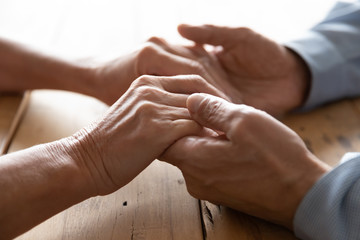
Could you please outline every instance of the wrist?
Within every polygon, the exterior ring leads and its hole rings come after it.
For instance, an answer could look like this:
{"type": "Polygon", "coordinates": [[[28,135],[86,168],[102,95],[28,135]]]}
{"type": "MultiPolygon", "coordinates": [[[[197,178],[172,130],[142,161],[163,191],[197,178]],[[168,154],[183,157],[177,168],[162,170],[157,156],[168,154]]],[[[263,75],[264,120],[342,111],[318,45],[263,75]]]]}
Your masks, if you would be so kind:
{"type": "Polygon", "coordinates": [[[303,165],[295,171],[299,174],[294,178],[295,181],[290,189],[294,190],[290,193],[286,193],[290,198],[290,208],[289,214],[287,218],[282,224],[290,229],[293,229],[293,221],[297,210],[301,203],[303,199],[315,183],[326,173],[331,170],[331,167],[324,163],[318,159],[312,154],[308,152],[303,159],[303,165]]]}
{"type": "Polygon", "coordinates": [[[97,192],[92,181],[91,177],[87,171],[83,164],[81,164],[82,154],[79,146],[69,137],[51,143],[45,144],[45,153],[48,159],[54,159],[55,164],[60,163],[58,164],[62,167],[57,170],[63,177],[63,179],[66,179],[66,186],[63,187],[70,188],[66,191],[74,192],[73,196],[78,199],[77,203],[91,197],[97,195],[97,192]]]}
{"type": "Polygon", "coordinates": [[[130,86],[132,82],[136,79],[137,75],[135,74],[134,57],[133,55],[128,55],[109,61],[101,63],[98,63],[90,68],[92,88],[94,91],[89,95],[91,95],[110,105],[117,101],[126,91],[130,86]]]}
{"type": "Polygon", "coordinates": [[[89,61],[80,61],[82,62],[73,63],[72,62],[70,67],[71,71],[69,75],[67,83],[68,85],[68,89],[64,89],[71,91],[98,98],[98,94],[97,73],[96,75],[97,70],[97,66],[96,66],[89,61]]]}
{"type": "Polygon", "coordinates": [[[294,95],[294,100],[293,109],[297,108],[304,104],[308,96],[310,88],[311,78],[311,73],[309,68],[306,63],[297,53],[292,50],[288,48],[286,48],[289,56],[290,66],[291,64],[290,70],[290,74],[291,74],[290,78],[294,87],[295,94],[294,95]]]}
{"type": "Polygon", "coordinates": [[[0,236],[5,237],[12,238],[50,217],[94,195],[83,173],[70,154],[70,149],[68,145],[64,143],[64,139],[50,143],[39,145],[20,151],[3,156],[0,160],[0,184],[3,191],[2,197],[0,203],[0,236]]]}
{"type": "Polygon", "coordinates": [[[84,191],[85,191],[92,196],[103,195],[109,194],[118,189],[117,185],[113,181],[109,174],[104,161],[105,161],[106,157],[103,150],[103,144],[106,144],[106,141],[102,141],[103,137],[102,131],[94,127],[90,126],[82,129],[70,137],[60,140],[59,143],[66,151],[74,165],[77,167],[79,176],[82,180],[81,181],[84,185],[84,191]]]}

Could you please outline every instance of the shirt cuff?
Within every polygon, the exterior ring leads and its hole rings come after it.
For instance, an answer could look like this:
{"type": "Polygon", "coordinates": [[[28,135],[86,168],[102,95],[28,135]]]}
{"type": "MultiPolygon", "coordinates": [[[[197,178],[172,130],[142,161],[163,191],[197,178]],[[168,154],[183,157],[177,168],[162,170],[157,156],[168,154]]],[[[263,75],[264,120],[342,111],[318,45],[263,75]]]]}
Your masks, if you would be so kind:
{"type": "Polygon", "coordinates": [[[308,110],[328,102],[340,99],[346,95],[346,91],[344,85],[341,81],[344,77],[344,71],[343,67],[344,60],[343,58],[331,41],[330,41],[323,35],[315,31],[309,31],[299,39],[285,43],[284,45],[297,53],[307,64],[311,73],[311,83],[309,95],[304,105],[298,110],[308,110]]]}
{"type": "Polygon", "coordinates": [[[360,225],[360,206],[359,202],[360,194],[360,153],[351,153],[344,156],[341,164],[325,175],[312,187],[303,199],[296,212],[294,220],[294,229],[295,235],[301,239],[311,239],[316,240],[325,239],[329,240],[338,239],[358,239],[359,235],[358,228],[360,225]]]}

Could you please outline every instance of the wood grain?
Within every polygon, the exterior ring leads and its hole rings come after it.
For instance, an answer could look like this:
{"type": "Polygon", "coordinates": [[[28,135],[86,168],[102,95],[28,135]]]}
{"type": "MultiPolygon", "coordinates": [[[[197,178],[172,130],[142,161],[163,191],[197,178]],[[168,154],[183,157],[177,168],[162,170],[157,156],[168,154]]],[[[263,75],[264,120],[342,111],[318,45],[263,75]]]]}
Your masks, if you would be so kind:
{"type": "Polygon", "coordinates": [[[288,240],[297,239],[292,232],[282,227],[265,221],[222,206],[215,205],[206,201],[201,201],[203,226],[204,228],[204,239],[214,240],[229,239],[254,240],[280,240],[288,240]]]}
{"type": "Polygon", "coordinates": [[[311,151],[321,160],[332,166],[335,166],[346,152],[356,151],[360,150],[360,113],[356,106],[359,101],[345,100],[340,102],[328,105],[311,112],[302,114],[293,114],[283,121],[291,128],[301,136],[310,151],[311,151]]]}
{"type": "MultiPolygon", "coordinates": [[[[89,199],[66,210],[53,217],[16,239],[196,239],[245,239],[254,240],[260,239],[269,240],[282,239],[287,240],[296,239],[292,232],[284,228],[222,206],[218,206],[202,200],[199,207],[198,201],[189,196],[186,190],[183,178],[179,170],[162,162],[156,161],[128,185],[122,189],[108,196],[89,199]]],[[[34,91],[21,124],[10,147],[10,151],[16,151],[33,145],[58,139],[69,135],[101,116],[108,107],[94,99],[71,93],[56,91],[34,91]]],[[[308,113],[290,115],[282,121],[296,131],[304,140],[309,149],[322,160],[335,166],[343,154],[349,151],[360,151],[360,99],[352,101],[348,100],[326,106],[308,113]]],[[[8,106],[0,109],[1,116],[9,116],[3,113],[14,108],[18,108],[20,100],[0,98],[1,106],[8,106]]],[[[1,126],[11,126],[5,120],[2,118],[1,126]]],[[[13,110],[12,118],[16,111],[13,110]]]]}
{"type": "MultiPolygon", "coordinates": [[[[360,151],[360,99],[355,100],[346,100],[322,107],[312,112],[292,114],[282,121],[301,136],[310,151],[312,151],[318,158],[334,167],[346,152],[353,151],[360,151]]],[[[295,235],[286,229],[253,217],[246,215],[225,207],[215,205],[205,201],[201,201],[202,213],[202,220],[205,233],[205,238],[210,240],[221,239],[272,240],[279,239],[285,240],[296,239],[295,235]]]]}
{"type": "Polygon", "coordinates": [[[93,198],[74,206],[51,218],[18,238],[16,239],[112,239],[146,239],[161,240],[176,239],[180,240],[185,239],[193,239],[198,240],[203,239],[202,235],[199,211],[198,206],[198,201],[190,197],[186,192],[181,174],[177,169],[161,162],[156,161],[150,166],[132,182],[128,185],[120,190],[108,196],[93,198]]]}
{"type": "Polygon", "coordinates": [[[13,137],[18,127],[24,112],[25,112],[29,97],[30,92],[24,95],[22,94],[4,94],[0,95],[0,156],[6,153],[13,137]]]}
{"type": "MultiPolygon", "coordinates": [[[[167,239],[193,239],[198,240],[202,239],[202,232],[198,200],[191,197],[187,192],[181,172],[174,167],[162,162],[156,161],[128,185],[120,190],[108,196],[92,198],[68,209],[51,218],[16,239],[19,239],[128,239],[167,239]]],[[[10,147],[10,151],[16,151],[33,145],[58,139],[69,135],[101,116],[108,107],[95,99],[71,93],[54,91],[34,91],[30,100],[28,109],[10,147]]]]}

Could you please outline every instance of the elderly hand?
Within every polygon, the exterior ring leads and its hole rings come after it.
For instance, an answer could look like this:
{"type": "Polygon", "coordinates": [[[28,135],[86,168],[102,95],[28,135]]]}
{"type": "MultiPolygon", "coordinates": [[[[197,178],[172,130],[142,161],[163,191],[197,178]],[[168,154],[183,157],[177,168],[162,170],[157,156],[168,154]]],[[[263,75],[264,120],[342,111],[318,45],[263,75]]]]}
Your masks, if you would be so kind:
{"type": "Polygon", "coordinates": [[[106,194],[120,188],[129,182],[179,138],[189,135],[198,134],[202,129],[195,121],[191,120],[186,105],[186,100],[189,94],[200,91],[215,94],[219,94],[217,90],[200,77],[192,75],[185,76],[167,77],[142,76],[133,83],[130,88],[110,109],[102,120],[83,130],[73,137],[64,140],[64,144],[70,146],[73,158],[84,168],[84,172],[88,172],[90,185],[96,187],[96,194],[106,194]]]}
{"type": "Polygon", "coordinates": [[[154,43],[154,39],[150,39],[146,44],[130,54],[118,58],[112,61],[101,63],[91,63],[80,61],[69,61],[62,59],[33,50],[25,46],[6,40],[0,38],[0,73],[0,92],[19,92],[31,89],[57,89],[77,92],[95,97],[110,105],[117,101],[128,89],[134,80],[143,75],[158,75],[164,76],[195,73],[190,65],[189,60],[169,53],[154,43]]]}
{"type": "Polygon", "coordinates": [[[188,95],[195,92],[204,91],[216,95],[218,91],[200,77],[192,75],[187,76],[165,77],[143,76],[134,81],[130,88],[107,112],[101,119],[70,137],[50,143],[38,145],[24,150],[9,154],[0,157],[0,190],[2,194],[0,200],[0,239],[11,239],[57,213],[90,197],[111,193],[128,183],[178,139],[189,135],[200,134],[203,130],[201,126],[190,118],[186,103],[188,95]]]}
{"type": "MultiPolygon", "coordinates": [[[[180,25],[178,29],[180,34],[184,37],[195,42],[195,46],[189,47],[174,46],[159,38],[149,39],[152,44],[152,53],[160,56],[161,63],[166,63],[166,69],[159,66],[152,69],[155,75],[184,74],[194,73],[202,76],[213,85],[224,92],[233,103],[243,103],[268,112],[275,115],[280,115],[301,105],[306,97],[310,78],[309,70],[301,58],[285,47],[247,28],[230,28],[207,25],[203,26],[196,26],[180,25]],[[208,44],[219,47],[212,52],[206,51],[201,45],[208,44]],[[156,52],[162,52],[160,55],[156,52]]],[[[146,69],[150,69],[153,62],[149,62],[146,69]]]]}
{"type": "MultiPolygon", "coordinates": [[[[203,78],[211,77],[204,72],[199,72],[197,66],[198,64],[187,57],[182,57],[171,53],[162,47],[158,42],[165,42],[165,41],[155,37],[149,39],[146,43],[137,50],[127,55],[118,58],[112,61],[101,64],[90,68],[91,84],[91,92],[89,94],[111,105],[126,91],[135,79],[143,75],[169,76],[189,74],[200,74],[203,78]]],[[[187,48],[179,47],[179,51],[185,51],[191,53],[187,48]]],[[[218,92],[223,98],[228,98],[225,94],[218,92]]],[[[87,87],[85,83],[83,87],[87,87]]],[[[200,88],[198,92],[202,92],[200,88]]]]}
{"type": "Polygon", "coordinates": [[[161,159],[179,167],[184,176],[189,193],[195,197],[224,205],[273,222],[292,228],[292,223],[295,212],[301,200],[311,187],[329,168],[308,151],[300,137],[291,130],[269,115],[264,112],[245,105],[236,105],[219,98],[205,94],[194,94],[187,99],[187,106],[193,119],[202,125],[218,132],[220,136],[196,136],[186,137],[178,141],[165,152],[161,159]]]}

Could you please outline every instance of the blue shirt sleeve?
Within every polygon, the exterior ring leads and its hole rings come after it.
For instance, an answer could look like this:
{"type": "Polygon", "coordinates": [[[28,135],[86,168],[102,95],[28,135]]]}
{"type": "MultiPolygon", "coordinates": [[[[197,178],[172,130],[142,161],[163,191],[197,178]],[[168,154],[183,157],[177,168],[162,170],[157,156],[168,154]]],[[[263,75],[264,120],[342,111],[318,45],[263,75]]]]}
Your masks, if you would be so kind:
{"type": "Polygon", "coordinates": [[[348,153],[343,158],[342,162],[347,161],[339,165],[320,179],[310,190],[306,195],[300,204],[295,215],[294,222],[294,231],[297,237],[306,240],[335,240],[360,239],[360,153],[348,153]]]}
{"type": "MultiPolygon", "coordinates": [[[[303,58],[308,65],[312,75],[310,90],[308,98],[302,109],[307,110],[328,102],[348,97],[360,96],[360,0],[350,2],[339,2],[323,21],[314,27],[305,35],[301,38],[284,44],[303,58]]],[[[342,163],[321,178],[308,192],[298,207],[294,220],[294,231],[297,237],[306,240],[317,240],[360,239],[360,153],[351,153],[344,156],[342,163]]]]}
{"type": "Polygon", "coordinates": [[[337,100],[342,98],[360,96],[360,0],[351,3],[347,2],[339,2],[323,21],[314,27],[306,34],[303,37],[285,44],[286,46],[294,51],[304,59],[310,69],[312,76],[310,90],[308,98],[302,110],[311,109],[327,102],[337,100]]]}

